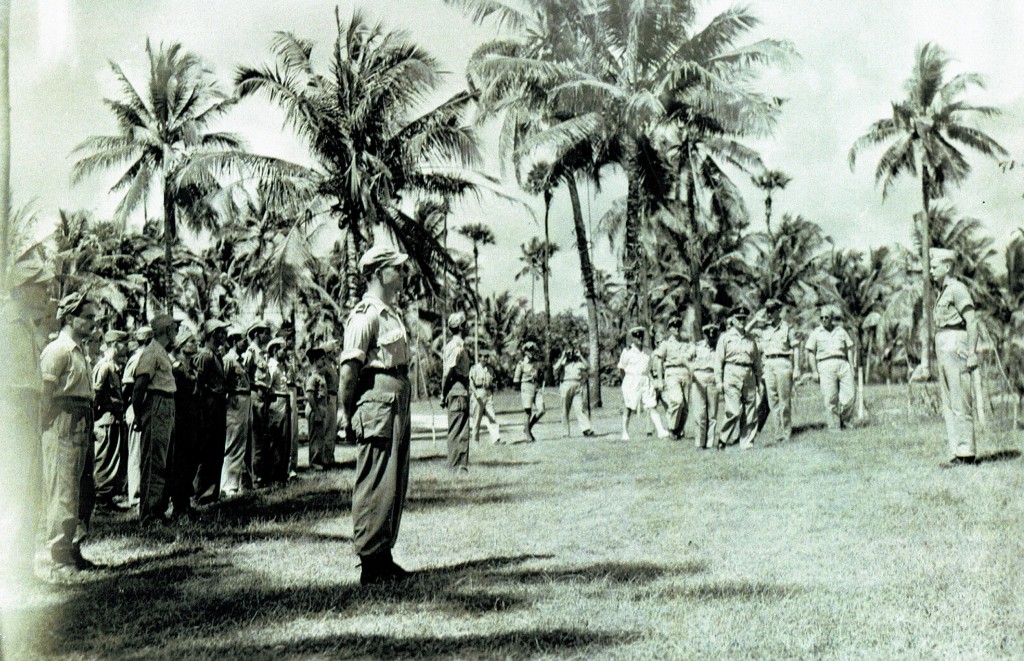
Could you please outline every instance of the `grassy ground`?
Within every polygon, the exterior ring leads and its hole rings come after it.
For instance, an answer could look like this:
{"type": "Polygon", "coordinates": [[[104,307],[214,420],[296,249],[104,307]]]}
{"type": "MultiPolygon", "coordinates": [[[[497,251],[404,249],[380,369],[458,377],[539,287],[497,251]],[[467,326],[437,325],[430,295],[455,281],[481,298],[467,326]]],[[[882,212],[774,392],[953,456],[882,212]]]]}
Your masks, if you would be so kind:
{"type": "MultiPolygon", "coordinates": [[[[23,656],[66,659],[493,658],[1024,658],[1024,510],[1019,438],[1007,432],[982,439],[982,465],[943,470],[944,434],[940,421],[909,413],[903,390],[876,387],[867,394],[872,424],[835,435],[820,428],[821,410],[812,387],[799,397],[796,423],[805,429],[787,444],[750,451],[699,452],[690,445],[646,438],[638,426],[631,443],[618,442],[617,393],[609,389],[594,439],[565,438],[564,426],[550,410],[533,445],[473,444],[470,475],[454,479],[445,471],[443,439],[414,441],[411,493],[395,558],[416,576],[401,588],[360,589],[350,542],[351,447],[338,450],[350,466],[327,474],[303,474],[293,485],[210,507],[202,524],[182,526],[178,542],[157,544],[139,538],[126,518],[100,517],[86,554],[107,567],[68,587],[38,587],[4,617],[10,643],[17,624],[31,632],[23,656]]],[[[517,438],[516,395],[501,397],[506,438],[517,438]]]]}

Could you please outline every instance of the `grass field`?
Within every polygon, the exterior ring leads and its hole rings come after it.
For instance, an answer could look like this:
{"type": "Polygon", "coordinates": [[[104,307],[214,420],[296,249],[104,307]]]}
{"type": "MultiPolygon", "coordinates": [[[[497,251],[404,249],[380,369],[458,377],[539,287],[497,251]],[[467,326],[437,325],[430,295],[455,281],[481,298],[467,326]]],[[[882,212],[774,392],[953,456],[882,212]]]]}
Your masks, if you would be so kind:
{"type": "MultiPolygon", "coordinates": [[[[565,438],[564,426],[550,410],[533,445],[473,444],[469,476],[451,478],[444,467],[444,439],[414,441],[411,492],[395,558],[416,576],[402,587],[361,589],[350,545],[351,467],[324,474],[303,474],[293,485],[210,507],[203,523],[183,525],[177,542],[157,544],[136,537],[133,524],[123,517],[98,518],[86,554],[106,567],[67,587],[38,587],[4,617],[9,645],[28,658],[265,659],[300,658],[564,658],[681,659],[714,658],[1024,658],[1024,478],[1016,433],[985,437],[979,450],[987,459],[977,466],[941,469],[945,441],[940,419],[908,414],[904,390],[876,387],[867,393],[871,424],[835,435],[821,429],[821,409],[812,386],[801,390],[795,422],[803,430],[787,444],[750,451],[699,452],[690,445],[646,438],[638,426],[631,443],[618,442],[618,394],[609,388],[594,439],[565,438]]],[[[503,395],[505,438],[518,438],[519,418],[510,411],[518,396],[503,395]]],[[[352,460],[352,448],[343,447],[338,459],[352,460]]]]}

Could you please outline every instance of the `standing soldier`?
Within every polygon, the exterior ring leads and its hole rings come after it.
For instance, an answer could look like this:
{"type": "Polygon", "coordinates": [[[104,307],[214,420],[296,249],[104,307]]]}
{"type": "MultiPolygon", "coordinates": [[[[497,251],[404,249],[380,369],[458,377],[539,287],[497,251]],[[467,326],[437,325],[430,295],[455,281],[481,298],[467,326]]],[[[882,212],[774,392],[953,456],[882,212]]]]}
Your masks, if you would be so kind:
{"type": "Polygon", "coordinates": [[[338,423],[339,404],[338,393],[338,342],[332,339],[324,344],[325,358],[322,373],[326,383],[327,403],[327,416],[325,437],[322,454],[323,458],[323,465],[326,470],[339,466],[335,460],[335,449],[339,434],[338,423]]]}
{"type": "Polygon", "coordinates": [[[722,335],[717,344],[718,381],[722,386],[725,410],[720,443],[725,446],[738,444],[743,449],[752,449],[757,432],[756,387],[761,378],[761,358],[756,342],[745,326],[749,313],[745,306],[737,306],[728,317],[729,327],[722,335]]]}
{"type": "Polygon", "coordinates": [[[574,412],[583,436],[595,436],[587,412],[589,408],[589,392],[587,387],[588,367],[578,349],[574,348],[568,348],[561,353],[553,368],[556,374],[561,372],[560,394],[562,401],[562,418],[568,428],[570,411],[574,412]]]}
{"type": "Polygon", "coordinates": [[[411,388],[408,376],[409,349],[407,332],[399,312],[392,307],[395,297],[404,285],[406,255],[388,247],[373,246],[360,258],[359,267],[368,282],[366,293],[348,317],[341,356],[340,399],[357,445],[356,473],[352,500],[354,548],[361,561],[361,586],[403,580],[409,574],[394,562],[391,554],[398,535],[407,492],[410,452],[410,404],[411,388]]]}
{"type": "Polygon", "coordinates": [[[227,339],[227,323],[216,319],[206,320],[203,327],[205,343],[195,358],[200,424],[198,443],[199,461],[194,487],[196,501],[200,506],[217,501],[220,494],[222,470],[225,453],[226,431],[226,377],[221,356],[227,339]]]}
{"type": "Polygon", "coordinates": [[[976,445],[971,402],[972,384],[972,372],[978,368],[977,348],[978,334],[976,313],[972,297],[963,282],[951,275],[956,253],[946,249],[930,249],[930,274],[939,291],[934,310],[935,339],[939,381],[947,439],[949,465],[972,464],[976,462],[976,445]]]}
{"type": "Polygon", "coordinates": [[[59,574],[95,567],[81,555],[81,545],[88,533],[87,524],[80,516],[81,485],[88,449],[92,442],[93,418],[93,394],[90,365],[82,344],[93,332],[97,315],[96,305],[86,301],[84,295],[76,293],[61,299],[57,312],[57,320],[63,325],[59,335],[43,349],[40,359],[42,382],[41,406],[43,469],[48,504],[44,534],[53,570],[59,574]]]}
{"type": "Polygon", "coordinates": [[[121,362],[124,358],[126,333],[111,329],[104,334],[103,352],[92,373],[93,387],[95,394],[95,422],[93,431],[95,439],[94,482],[96,501],[100,506],[110,510],[121,511],[127,508],[117,501],[124,493],[127,470],[128,442],[121,376],[122,370],[121,362]]]}
{"type": "Polygon", "coordinates": [[[470,361],[462,335],[466,321],[465,313],[455,312],[448,317],[447,323],[452,336],[443,349],[442,389],[441,398],[447,410],[448,422],[447,444],[449,469],[453,471],[468,472],[469,454],[469,393],[468,389],[470,361]]]}
{"type": "Polygon", "coordinates": [[[680,337],[681,322],[679,318],[672,318],[668,323],[668,337],[662,340],[652,354],[663,400],[666,406],[667,428],[673,440],[680,440],[684,434],[688,411],[688,402],[691,380],[690,364],[694,356],[694,348],[690,342],[683,341],[680,337]]]}
{"type": "Polygon", "coordinates": [[[844,427],[852,416],[855,394],[854,376],[851,367],[853,349],[854,345],[852,339],[843,327],[835,323],[839,316],[838,310],[830,306],[823,306],[819,314],[821,324],[812,331],[806,344],[812,374],[817,376],[826,412],[827,427],[831,430],[838,430],[844,427]]]}
{"type": "Polygon", "coordinates": [[[270,337],[270,328],[264,321],[257,321],[249,327],[246,334],[249,344],[242,357],[242,362],[248,376],[250,386],[251,414],[249,429],[249,445],[246,455],[246,468],[248,473],[254,476],[255,486],[262,486],[266,484],[270,460],[270,450],[267,443],[266,425],[268,397],[268,385],[267,362],[264,348],[270,337]]]}
{"type": "Polygon", "coordinates": [[[195,335],[189,329],[183,329],[176,339],[172,367],[176,388],[174,396],[175,406],[175,421],[173,439],[168,455],[169,472],[168,489],[173,507],[174,518],[186,517],[193,522],[199,518],[191,503],[194,492],[194,484],[199,462],[199,437],[201,426],[200,403],[195,362],[198,345],[195,335]]]}
{"type": "Polygon", "coordinates": [[[646,331],[643,327],[634,327],[629,332],[629,343],[620,356],[618,367],[623,373],[623,380],[621,386],[623,397],[622,430],[622,440],[629,441],[628,427],[632,414],[639,411],[641,406],[647,409],[659,438],[669,438],[669,433],[664,427],[657,409],[657,398],[650,372],[650,357],[641,348],[646,331]]]}
{"type": "Polygon", "coordinates": [[[526,341],[521,348],[523,357],[516,366],[512,382],[520,386],[521,405],[524,411],[525,417],[524,428],[525,442],[536,442],[532,431],[533,427],[543,415],[544,411],[542,407],[536,407],[538,387],[537,382],[540,377],[540,370],[534,361],[534,356],[537,350],[537,345],[531,341],[526,341]]]}
{"type": "Polygon", "coordinates": [[[482,420],[486,417],[491,444],[501,444],[500,430],[493,403],[493,375],[486,363],[485,352],[481,349],[479,361],[473,364],[469,372],[470,390],[470,420],[471,436],[479,443],[480,425],[482,420]]]}
{"type": "Polygon", "coordinates": [[[691,364],[693,381],[691,390],[692,414],[694,418],[696,431],[695,446],[699,449],[710,449],[718,447],[719,439],[717,422],[719,397],[721,387],[716,349],[719,338],[719,329],[716,323],[707,323],[702,328],[703,339],[694,346],[694,357],[691,364]]]}
{"type": "Polygon", "coordinates": [[[33,563],[34,532],[39,519],[43,486],[40,440],[40,401],[43,385],[39,362],[40,353],[39,334],[42,326],[54,317],[48,297],[54,274],[43,262],[34,247],[17,258],[6,277],[9,298],[0,299],[0,363],[3,367],[5,377],[0,384],[0,418],[7,444],[4,460],[0,464],[0,498],[7,521],[4,537],[11,542],[8,548],[0,547],[0,585],[9,586],[16,595],[20,586],[30,583],[33,563]]]}
{"type": "Polygon", "coordinates": [[[781,318],[782,303],[776,299],[769,299],[764,305],[769,324],[760,332],[759,348],[763,357],[763,368],[765,388],[768,402],[771,425],[769,440],[785,442],[789,440],[792,434],[792,391],[794,380],[800,375],[794,368],[794,352],[798,344],[796,334],[787,321],[781,318]]]}
{"type": "Polygon", "coordinates": [[[179,322],[168,314],[161,313],[150,321],[153,337],[144,349],[136,367],[132,403],[137,413],[136,421],[141,433],[141,480],[139,513],[142,526],[161,536],[169,536],[163,526],[168,522],[165,516],[168,504],[169,456],[174,440],[175,428],[175,399],[176,385],[171,358],[167,350],[174,345],[179,322]]]}
{"type": "Polygon", "coordinates": [[[306,355],[311,364],[311,369],[304,383],[304,388],[306,403],[306,416],[308,428],[309,450],[309,465],[312,470],[321,471],[325,469],[326,461],[324,450],[328,429],[327,420],[330,413],[326,380],[323,375],[327,360],[327,354],[322,346],[316,346],[307,350],[306,355]]]}
{"type": "Polygon", "coordinates": [[[283,359],[283,350],[286,345],[284,338],[276,337],[267,344],[267,395],[265,431],[265,449],[267,453],[266,460],[263,464],[266,472],[261,477],[265,484],[286,484],[290,475],[291,448],[290,377],[283,359]]]}
{"type": "Polygon", "coordinates": [[[125,419],[128,430],[127,500],[128,506],[136,506],[139,502],[141,478],[141,434],[139,426],[136,421],[137,416],[132,402],[132,398],[135,382],[135,371],[139,360],[146,346],[152,337],[152,329],[147,325],[139,328],[135,333],[136,349],[130,355],[125,365],[122,381],[123,391],[123,400],[127,406],[125,419]]]}
{"type": "Polygon", "coordinates": [[[245,337],[241,330],[231,327],[226,334],[230,347],[224,358],[225,390],[227,397],[225,420],[225,453],[220,485],[226,498],[238,495],[242,490],[253,486],[253,476],[249,469],[251,462],[250,425],[252,416],[251,411],[250,386],[248,374],[242,362],[241,355],[245,347],[245,337]]]}

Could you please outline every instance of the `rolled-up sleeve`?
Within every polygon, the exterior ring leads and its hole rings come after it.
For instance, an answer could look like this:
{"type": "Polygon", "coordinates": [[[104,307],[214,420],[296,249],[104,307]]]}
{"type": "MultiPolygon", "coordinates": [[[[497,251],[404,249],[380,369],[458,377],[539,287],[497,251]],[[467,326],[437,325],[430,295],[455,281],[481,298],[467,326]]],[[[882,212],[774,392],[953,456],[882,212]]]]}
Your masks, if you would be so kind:
{"type": "Polygon", "coordinates": [[[70,358],[70,353],[62,346],[55,344],[50,344],[43,351],[40,357],[40,367],[42,378],[44,382],[56,383],[60,375],[66,371],[70,358]]]}
{"type": "Polygon", "coordinates": [[[365,363],[375,329],[377,316],[366,313],[351,315],[345,329],[342,351],[340,357],[340,362],[355,360],[361,363],[365,363]]]}

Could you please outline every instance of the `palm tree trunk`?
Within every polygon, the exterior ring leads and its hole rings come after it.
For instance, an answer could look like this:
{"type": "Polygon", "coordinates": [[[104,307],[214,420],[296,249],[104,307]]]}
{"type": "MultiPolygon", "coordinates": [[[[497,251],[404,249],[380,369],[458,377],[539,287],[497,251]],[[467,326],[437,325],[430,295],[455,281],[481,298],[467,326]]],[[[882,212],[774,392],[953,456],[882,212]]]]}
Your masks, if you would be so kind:
{"type": "Polygon", "coordinates": [[[172,259],[176,230],[175,207],[172,195],[165,180],[163,195],[164,217],[164,232],[163,236],[165,265],[164,281],[165,279],[164,298],[165,311],[170,315],[173,311],[173,303],[174,299],[173,288],[173,268],[172,259]]]}
{"type": "MultiPolygon", "coordinates": [[[[689,287],[689,293],[690,303],[693,310],[693,319],[692,336],[695,341],[699,341],[703,335],[703,309],[701,291],[701,280],[698,260],[690,258],[688,266],[690,270],[689,287]]],[[[691,178],[687,178],[685,202],[689,237],[692,242],[697,239],[696,216],[696,202],[694,184],[691,178]]]]}
{"type": "Polygon", "coordinates": [[[600,376],[599,333],[597,310],[597,299],[595,286],[593,265],[590,257],[589,246],[578,189],[575,180],[568,176],[566,180],[572,206],[577,247],[584,289],[587,318],[589,352],[588,356],[591,400],[594,407],[600,408],[603,404],[600,392],[600,376]]]}
{"type": "Polygon", "coordinates": [[[765,199],[765,207],[766,229],[767,234],[770,240],[772,240],[771,222],[772,210],[772,200],[771,193],[767,192],[765,199]]]}
{"type": "Polygon", "coordinates": [[[358,302],[357,293],[358,288],[357,281],[356,266],[359,258],[355,235],[357,230],[350,224],[345,241],[346,247],[345,279],[347,292],[347,307],[352,310],[358,302]]]}
{"type": "Polygon", "coordinates": [[[623,267],[627,291],[645,291],[639,288],[639,221],[641,210],[641,203],[639,186],[635,174],[638,167],[636,160],[636,145],[626,144],[627,154],[625,159],[627,176],[627,199],[623,243],[623,267]]]}
{"type": "Polygon", "coordinates": [[[474,362],[479,362],[479,329],[480,323],[479,288],[478,245],[475,240],[473,243],[474,265],[474,313],[475,318],[474,329],[474,362]]]}
{"type": "Polygon", "coordinates": [[[934,325],[932,303],[932,292],[930,270],[930,234],[929,211],[930,205],[929,192],[930,184],[928,172],[926,167],[922,167],[922,197],[924,208],[919,229],[921,237],[921,258],[923,283],[922,290],[922,310],[925,321],[924,335],[922,339],[922,370],[929,379],[932,374],[932,351],[934,332],[934,325]]]}
{"type": "Polygon", "coordinates": [[[9,247],[10,233],[10,146],[11,142],[10,125],[9,55],[10,17],[10,0],[1,0],[0,5],[0,278],[7,273],[9,263],[15,256],[11,256],[9,247]]]}
{"type": "Polygon", "coordinates": [[[549,214],[552,194],[548,191],[544,191],[545,210],[544,221],[544,238],[545,242],[542,256],[543,260],[542,267],[543,289],[545,308],[545,324],[544,355],[545,375],[548,375],[549,365],[551,361],[551,336],[550,329],[551,321],[550,298],[550,255],[549,214]]]}

